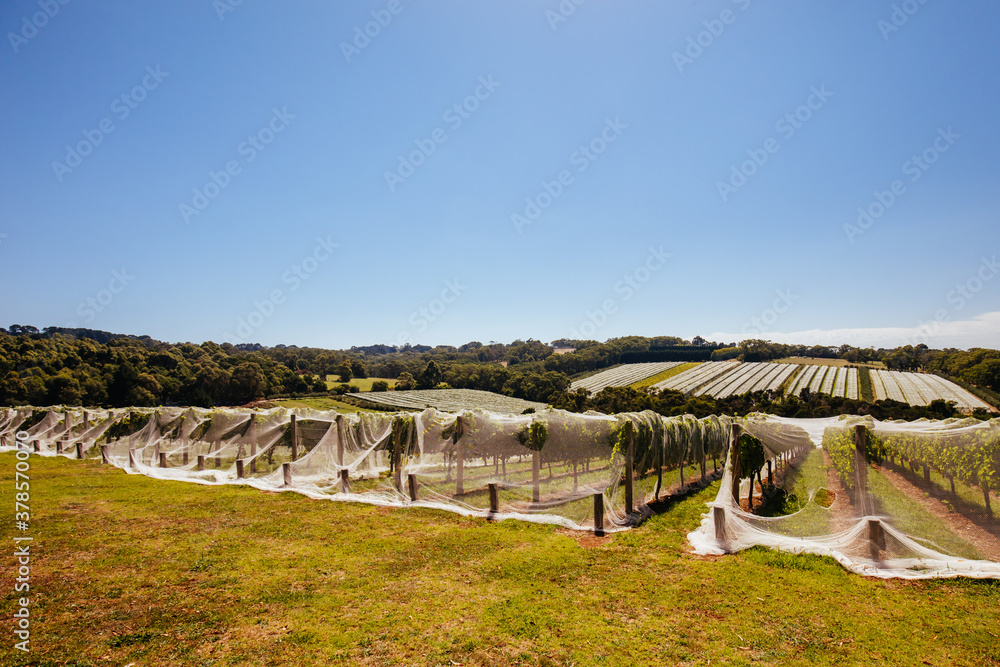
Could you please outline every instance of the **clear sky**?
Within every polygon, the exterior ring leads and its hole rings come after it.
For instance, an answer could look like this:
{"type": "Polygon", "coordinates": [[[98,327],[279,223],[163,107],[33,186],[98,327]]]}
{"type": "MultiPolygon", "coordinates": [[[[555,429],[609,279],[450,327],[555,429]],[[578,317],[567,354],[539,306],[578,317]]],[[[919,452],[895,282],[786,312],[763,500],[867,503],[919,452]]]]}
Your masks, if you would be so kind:
{"type": "Polygon", "coordinates": [[[750,337],[799,342],[1000,347],[1000,107],[1000,4],[985,0],[961,2],[783,1],[409,1],[345,2],[8,0],[0,4],[0,282],[0,323],[87,327],[175,341],[258,342],[334,347],[410,341],[429,344],[638,335],[673,335],[730,341],[750,337]]]}

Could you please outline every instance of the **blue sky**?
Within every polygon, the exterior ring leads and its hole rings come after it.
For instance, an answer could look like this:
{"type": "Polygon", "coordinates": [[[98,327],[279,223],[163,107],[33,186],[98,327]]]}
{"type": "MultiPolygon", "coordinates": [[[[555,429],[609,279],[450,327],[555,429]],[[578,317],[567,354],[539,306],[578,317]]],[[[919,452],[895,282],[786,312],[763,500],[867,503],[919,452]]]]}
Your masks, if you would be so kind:
{"type": "Polygon", "coordinates": [[[719,0],[707,2],[252,2],[100,2],[36,0],[0,4],[4,44],[0,45],[0,281],[0,323],[88,327],[176,341],[261,342],[335,347],[408,341],[432,344],[583,337],[601,340],[629,334],[877,345],[1000,346],[1000,242],[1000,135],[996,65],[1000,60],[1000,5],[992,3],[719,0]]]}

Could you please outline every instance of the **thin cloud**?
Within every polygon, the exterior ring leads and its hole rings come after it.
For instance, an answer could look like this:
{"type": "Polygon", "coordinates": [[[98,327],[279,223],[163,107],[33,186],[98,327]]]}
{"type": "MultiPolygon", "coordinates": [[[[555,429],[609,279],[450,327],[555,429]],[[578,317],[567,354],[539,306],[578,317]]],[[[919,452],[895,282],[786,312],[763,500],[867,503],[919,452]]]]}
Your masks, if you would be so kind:
{"type": "Polygon", "coordinates": [[[977,347],[1000,348],[1000,310],[979,315],[971,319],[951,321],[933,321],[913,327],[889,327],[818,329],[790,332],[765,332],[750,334],[715,332],[707,338],[718,341],[739,341],[753,338],[769,340],[776,343],[835,346],[846,344],[858,347],[882,347],[886,348],[923,343],[932,348],[954,348],[967,349],[977,347]]]}

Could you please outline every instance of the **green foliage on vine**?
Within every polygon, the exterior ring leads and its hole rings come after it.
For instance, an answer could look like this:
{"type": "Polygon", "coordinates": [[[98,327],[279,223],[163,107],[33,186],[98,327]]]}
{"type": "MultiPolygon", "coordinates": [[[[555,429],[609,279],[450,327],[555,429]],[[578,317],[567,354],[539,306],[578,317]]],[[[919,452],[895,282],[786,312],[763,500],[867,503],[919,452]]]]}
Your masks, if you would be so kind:
{"type": "Polygon", "coordinates": [[[541,451],[548,436],[548,429],[546,423],[540,420],[531,421],[530,425],[518,429],[517,434],[517,438],[520,444],[525,447],[534,451],[541,451]]]}
{"type": "Polygon", "coordinates": [[[742,478],[751,478],[759,473],[761,469],[766,463],[766,455],[762,441],[749,433],[744,432],[740,435],[739,442],[739,447],[740,473],[742,478]]]}
{"type": "Polygon", "coordinates": [[[131,412],[129,415],[121,417],[112,424],[104,433],[101,442],[109,442],[126,437],[143,429],[152,417],[152,414],[148,414],[136,412],[131,412]]]}

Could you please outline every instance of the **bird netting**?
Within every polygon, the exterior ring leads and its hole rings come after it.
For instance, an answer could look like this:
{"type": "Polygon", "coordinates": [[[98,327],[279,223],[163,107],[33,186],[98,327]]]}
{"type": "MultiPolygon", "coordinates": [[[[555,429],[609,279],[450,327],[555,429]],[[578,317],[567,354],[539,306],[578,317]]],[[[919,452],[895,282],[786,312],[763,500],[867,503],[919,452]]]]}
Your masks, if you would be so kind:
{"type": "Polygon", "coordinates": [[[129,473],[207,484],[243,484],[266,490],[299,492],[310,497],[384,505],[432,507],[482,517],[556,523],[568,528],[612,532],[636,524],[649,512],[649,504],[681,486],[709,481],[708,460],[716,470],[725,449],[729,424],[726,418],[662,417],[652,412],[614,416],[592,413],[582,415],[554,410],[515,416],[473,410],[452,414],[430,409],[417,413],[374,413],[342,414],[305,409],[285,410],[146,408],[106,410],[8,408],[0,418],[0,447],[14,447],[16,438],[41,455],[100,459],[129,473]],[[635,483],[626,484],[626,468],[635,483]]]}
{"type": "Polygon", "coordinates": [[[739,421],[744,433],[737,432],[718,495],[699,528],[688,536],[698,554],[729,553],[758,545],[796,553],[811,553],[833,557],[854,573],[882,577],[923,578],[953,577],[1000,578],[1000,523],[996,516],[996,492],[1000,490],[1000,420],[953,419],[941,421],[887,422],[857,417],[799,420],[757,416],[739,421]]]}
{"type": "Polygon", "coordinates": [[[994,513],[1000,484],[1000,421],[965,420],[889,422],[853,417],[804,420],[755,415],[746,418],[665,416],[650,412],[609,415],[548,410],[533,414],[503,415],[483,411],[343,414],[305,409],[285,410],[146,408],[86,411],[78,408],[0,408],[0,450],[21,447],[42,455],[100,459],[131,474],[206,484],[241,484],[272,491],[293,491],[314,498],[402,507],[431,507],[472,516],[558,524],[571,529],[616,532],[638,524],[664,499],[721,478],[721,487],[700,527],[688,536],[697,553],[720,555],[759,545],[792,552],[829,555],[857,574],[916,578],[960,576],[1000,578],[1000,525],[994,513]]]}

